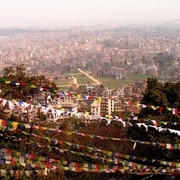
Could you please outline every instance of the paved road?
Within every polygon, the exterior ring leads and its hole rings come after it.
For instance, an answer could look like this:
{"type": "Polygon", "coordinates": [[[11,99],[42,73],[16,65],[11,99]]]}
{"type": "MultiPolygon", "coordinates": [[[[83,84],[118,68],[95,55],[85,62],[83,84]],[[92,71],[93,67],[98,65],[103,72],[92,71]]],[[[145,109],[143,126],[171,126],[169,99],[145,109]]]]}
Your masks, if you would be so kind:
{"type": "Polygon", "coordinates": [[[99,82],[101,81],[99,81],[93,77],[89,75],[89,74],[78,68],[78,72],[79,71],[83,74],[87,76],[87,77],[91,79],[98,85],[102,84],[99,82]]]}

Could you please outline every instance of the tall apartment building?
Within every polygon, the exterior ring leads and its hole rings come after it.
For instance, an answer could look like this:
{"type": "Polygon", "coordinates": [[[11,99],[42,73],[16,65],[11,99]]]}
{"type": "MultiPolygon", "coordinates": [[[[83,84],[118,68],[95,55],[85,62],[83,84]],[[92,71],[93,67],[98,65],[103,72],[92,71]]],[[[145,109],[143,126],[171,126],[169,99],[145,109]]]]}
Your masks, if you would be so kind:
{"type": "Polygon", "coordinates": [[[99,115],[97,116],[103,115],[103,116],[107,115],[111,115],[112,113],[113,111],[114,113],[114,99],[107,97],[101,97],[101,101],[95,100],[94,101],[91,105],[91,113],[95,114],[93,115],[99,115]]]}
{"type": "Polygon", "coordinates": [[[106,115],[111,115],[112,113],[113,111],[114,113],[114,99],[107,97],[102,97],[101,99],[100,108],[101,114],[106,115]]]}

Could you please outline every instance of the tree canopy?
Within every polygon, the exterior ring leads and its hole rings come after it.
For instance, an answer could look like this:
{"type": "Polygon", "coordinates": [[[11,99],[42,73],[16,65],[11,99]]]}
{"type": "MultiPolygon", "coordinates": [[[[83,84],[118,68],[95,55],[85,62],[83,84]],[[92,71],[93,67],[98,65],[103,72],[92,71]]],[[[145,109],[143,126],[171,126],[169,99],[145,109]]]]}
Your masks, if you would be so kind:
{"type": "Polygon", "coordinates": [[[167,83],[158,82],[158,80],[154,78],[148,78],[147,81],[147,87],[144,93],[143,94],[143,98],[141,102],[142,104],[146,104],[149,106],[153,105],[162,107],[162,112],[152,110],[151,108],[146,108],[142,109],[139,115],[140,117],[145,118],[156,118],[160,120],[173,121],[171,120],[177,121],[179,120],[179,116],[178,115],[176,116],[172,114],[172,112],[167,109],[167,107],[176,108],[180,109],[180,81],[176,82],[165,82],[167,83]]]}
{"type": "Polygon", "coordinates": [[[30,76],[26,74],[26,70],[23,64],[21,64],[16,67],[12,67],[12,66],[4,68],[2,77],[0,77],[1,82],[0,85],[1,92],[1,96],[5,98],[13,98],[25,100],[27,96],[36,94],[38,93],[40,88],[46,88],[52,92],[53,93],[57,88],[56,84],[48,79],[43,75],[40,75],[30,76]],[[28,86],[24,86],[22,85],[18,86],[14,84],[16,82],[20,82],[25,84],[25,83],[29,85],[29,88],[28,86]],[[30,85],[34,85],[38,87],[39,88],[31,88],[30,85]],[[10,84],[6,82],[11,82],[10,84]]]}

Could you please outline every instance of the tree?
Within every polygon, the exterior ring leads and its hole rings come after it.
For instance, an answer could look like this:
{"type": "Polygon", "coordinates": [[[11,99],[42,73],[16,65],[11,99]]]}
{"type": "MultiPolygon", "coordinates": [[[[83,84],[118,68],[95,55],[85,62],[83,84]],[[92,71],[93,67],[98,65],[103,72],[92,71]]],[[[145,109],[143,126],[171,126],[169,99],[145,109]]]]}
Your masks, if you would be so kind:
{"type": "Polygon", "coordinates": [[[14,68],[12,66],[4,68],[2,77],[0,77],[1,81],[0,88],[2,92],[3,93],[1,93],[4,98],[16,98],[20,99],[25,100],[27,96],[36,94],[39,92],[40,88],[44,88],[48,89],[52,94],[57,88],[57,87],[55,83],[49,80],[42,75],[31,76],[31,77],[26,74],[25,68],[23,64],[20,65],[14,68]],[[33,88],[29,87],[34,84],[37,88],[33,88]],[[23,83],[22,84],[17,86],[15,83],[17,82],[19,83],[23,83]],[[10,84],[7,84],[6,81],[10,81],[10,84]],[[25,84],[26,82],[26,86],[25,84]]]}
{"type": "Polygon", "coordinates": [[[158,106],[163,107],[162,111],[163,113],[161,114],[158,110],[154,110],[151,108],[146,108],[142,109],[139,115],[139,116],[144,118],[151,117],[151,118],[155,117],[160,119],[161,120],[178,120],[178,116],[173,115],[172,112],[172,111],[167,110],[167,107],[175,108],[179,108],[180,106],[180,81],[178,82],[172,83],[168,82],[164,84],[159,82],[158,81],[157,79],[153,78],[148,78],[147,81],[147,87],[143,95],[143,99],[142,99],[141,103],[149,106],[153,105],[154,106],[158,106]]]}
{"type": "Polygon", "coordinates": [[[174,60],[175,59],[172,54],[162,53],[157,53],[154,57],[153,59],[157,62],[158,62],[161,68],[162,68],[164,64],[171,64],[172,60],[174,60]]]}

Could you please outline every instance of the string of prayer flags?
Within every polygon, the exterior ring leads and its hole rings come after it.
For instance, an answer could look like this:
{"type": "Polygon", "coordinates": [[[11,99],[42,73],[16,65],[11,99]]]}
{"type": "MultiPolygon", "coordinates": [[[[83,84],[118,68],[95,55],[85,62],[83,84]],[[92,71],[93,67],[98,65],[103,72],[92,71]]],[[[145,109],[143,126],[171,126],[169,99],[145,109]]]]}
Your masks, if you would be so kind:
{"type": "Polygon", "coordinates": [[[40,91],[45,91],[50,90],[48,91],[59,92],[57,90],[53,90],[52,88],[43,87],[39,87],[30,83],[22,81],[21,82],[17,82],[9,81],[3,78],[0,78],[0,83],[3,83],[14,86],[25,86],[29,87],[33,89],[38,89],[40,91]]]}
{"type": "MultiPolygon", "coordinates": [[[[95,148],[93,148],[72,143],[68,142],[61,141],[55,140],[48,138],[48,141],[50,140],[51,142],[60,143],[60,145],[65,144],[72,147],[76,147],[78,149],[80,148],[81,150],[86,148],[87,149],[93,152],[98,151],[96,152],[100,152],[110,157],[113,157],[113,160],[116,156],[118,157],[126,159],[134,160],[138,160],[138,161],[140,160],[144,162],[145,161],[151,162],[155,162],[155,161],[160,163],[160,164],[172,167],[176,167],[180,168],[180,163],[171,162],[163,161],[164,160],[149,159],[135,156],[120,154],[121,153],[116,153],[109,151],[102,150],[95,148]]],[[[38,147],[40,147],[44,148],[46,146],[42,145],[41,145],[37,143],[35,143],[32,141],[31,143],[37,144],[38,147]]],[[[63,150],[56,147],[55,149],[60,151],[58,152],[63,152],[65,151],[61,151],[63,150]]],[[[40,138],[47,139],[47,138],[42,137],[35,135],[33,136],[40,138]]],[[[13,152],[10,150],[6,150],[8,151],[6,152],[11,154],[13,152]]],[[[31,158],[35,159],[36,156],[31,156],[31,158]]],[[[119,159],[115,159],[122,163],[125,161],[119,161],[119,159]]],[[[42,161],[45,158],[41,158],[42,161]]]]}
{"type": "MultiPolygon", "coordinates": [[[[5,169],[0,169],[0,177],[15,177],[19,179],[19,177],[21,177],[25,176],[29,177],[36,173],[37,175],[37,171],[33,170],[19,170],[5,169]]],[[[44,170],[37,170],[40,171],[45,175],[47,175],[44,170]]]]}
{"type": "MultiPolygon", "coordinates": [[[[46,168],[47,168],[51,170],[60,170],[62,169],[67,170],[71,170],[77,172],[87,171],[92,172],[100,172],[98,173],[105,172],[110,173],[119,171],[123,170],[123,172],[133,173],[141,173],[145,174],[149,173],[154,174],[160,174],[169,173],[171,174],[178,173],[180,172],[180,168],[175,168],[169,167],[165,168],[161,167],[157,168],[152,166],[148,166],[131,162],[127,162],[125,165],[121,166],[114,165],[110,165],[102,164],[104,165],[86,163],[74,162],[61,161],[61,159],[58,163],[42,162],[38,162],[34,163],[29,161],[28,163],[26,162],[27,163],[20,162],[13,156],[6,155],[4,158],[4,162],[1,162],[8,165],[21,166],[26,167],[28,166],[34,168],[39,168],[47,170],[46,168]]],[[[12,152],[11,149],[10,152],[12,152]]]]}
{"type": "MultiPolygon", "coordinates": [[[[171,144],[170,143],[170,148],[168,148],[169,146],[168,147],[165,143],[153,142],[149,142],[136,140],[130,139],[126,139],[114,137],[110,137],[97,135],[90,134],[77,132],[73,131],[68,131],[51,128],[39,126],[32,125],[16,122],[4,120],[0,119],[0,125],[8,127],[8,129],[11,129],[15,131],[16,131],[18,127],[19,130],[30,129],[30,127],[34,131],[38,133],[40,132],[38,131],[44,131],[49,133],[54,132],[59,135],[60,134],[72,135],[73,134],[79,135],[83,137],[88,137],[92,139],[93,138],[99,138],[103,140],[123,141],[126,141],[135,142],[139,144],[152,145],[158,145],[164,147],[170,150],[180,149],[180,144],[171,144]]],[[[178,135],[180,135],[180,131],[171,129],[169,129],[169,131],[174,133],[178,133],[178,135]]],[[[144,124],[140,123],[142,124],[136,123],[141,126],[144,124]]],[[[156,127],[152,126],[152,127],[157,128],[159,127],[156,127]]],[[[160,132],[162,129],[161,127],[160,132]]]]}
{"type": "MultiPolygon", "coordinates": [[[[41,111],[45,114],[50,113],[48,112],[52,111],[55,113],[51,116],[56,119],[61,118],[61,117],[66,118],[74,116],[77,118],[84,118],[88,120],[92,120],[92,116],[91,116],[90,112],[82,112],[68,111],[63,108],[62,108],[57,105],[53,106],[49,105],[42,105],[39,103],[35,103],[35,104],[24,102],[20,100],[11,99],[13,100],[8,100],[0,98],[0,103],[2,103],[4,107],[5,107],[10,110],[16,109],[14,108],[17,107],[21,107],[17,109],[23,111],[27,110],[30,112],[34,110],[34,108],[41,108],[41,111]]],[[[117,121],[121,119],[122,121],[122,117],[121,117],[117,119],[116,117],[113,119],[113,116],[109,115],[106,115],[110,117],[108,118],[111,119],[117,121]]],[[[171,108],[171,112],[173,109],[174,114],[178,115],[178,111],[179,112],[177,108],[171,108]]],[[[161,113],[163,108],[164,107],[160,107],[159,109],[159,113],[161,113]]],[[[158,122],[164,125],[165,125],[166,122],[160,121],[158,122]]],[[[93,121],[94,120],[96,120],[99,118],[99,117],[94,117],[93,115],[93,121]],[[96,119],[94,119],[94,118],[98,118],[96,119]]],[[[125,119],[129,119],[131,120],[133,118],[128,118],[128,117],[125,119]]],[[[172,126],[173,122],[172,122],[167,122],[170,123],[172,126]]],[[[129,123],[128,121],[129,125],[132,125],[129,123]]],[[[123,126],[125,125],[123,122],[123,126]]],[[[100,118],[104,118],[102,117],[100,117],[100,118]]],[[[135,120],[134,117],[133,120],[135,120]]],[[[139,119],[138,119],[139,121],[141,120],[139,119]]],[[[176,123],[177,122],[173,123],[176,124],[176,123]]],[[[180,125],[180,122],[179,123],[180,125]]]]}
{"type": "MultiPolygon", "coordinates": [[[[53,90],[52,88],[43,87],[39,87],[27,82],[22,81],[20,82],[12,82],[7,80],[3,78],[0,78],[0,83],[3,83],[11,85],[21,86],[25,86],[29,87],[33,89],[39,89],[41,91],[48,91],[46,90],[57,92],[59,92],[57,90],[53,90]]],[[[73,92],[68,92],[68,93],[61,91],[59,93],[65,97],[66,96],[72,97],[76,97],[77,99],[81,99],[81,97],[85,100],[89,99],[90,100],[97,99],[100,103],[102,100],[102,98],[100,97],[98,97],[90,95],[85,95],[81,96],[80,94],[77,94],[73,92]]],[[[149,105],[143,104],[132,102],[125,102],[127,101],[123,102],[128,105],[134,105],[138,107],[146,108],[150,108],[154,110],[160,109],[157,111],[160,113],[162,113],[163,109],[165,108],[163,107],[161,106],[149,105]]],[[[166,107],[165,107],[168,110],[173,112],[171,113],[178,116],[179,112],[178,108],[166,107]]],[[[115,100],[113,96],[108,98],[112,99],[110,100],[115,100]]]]}

